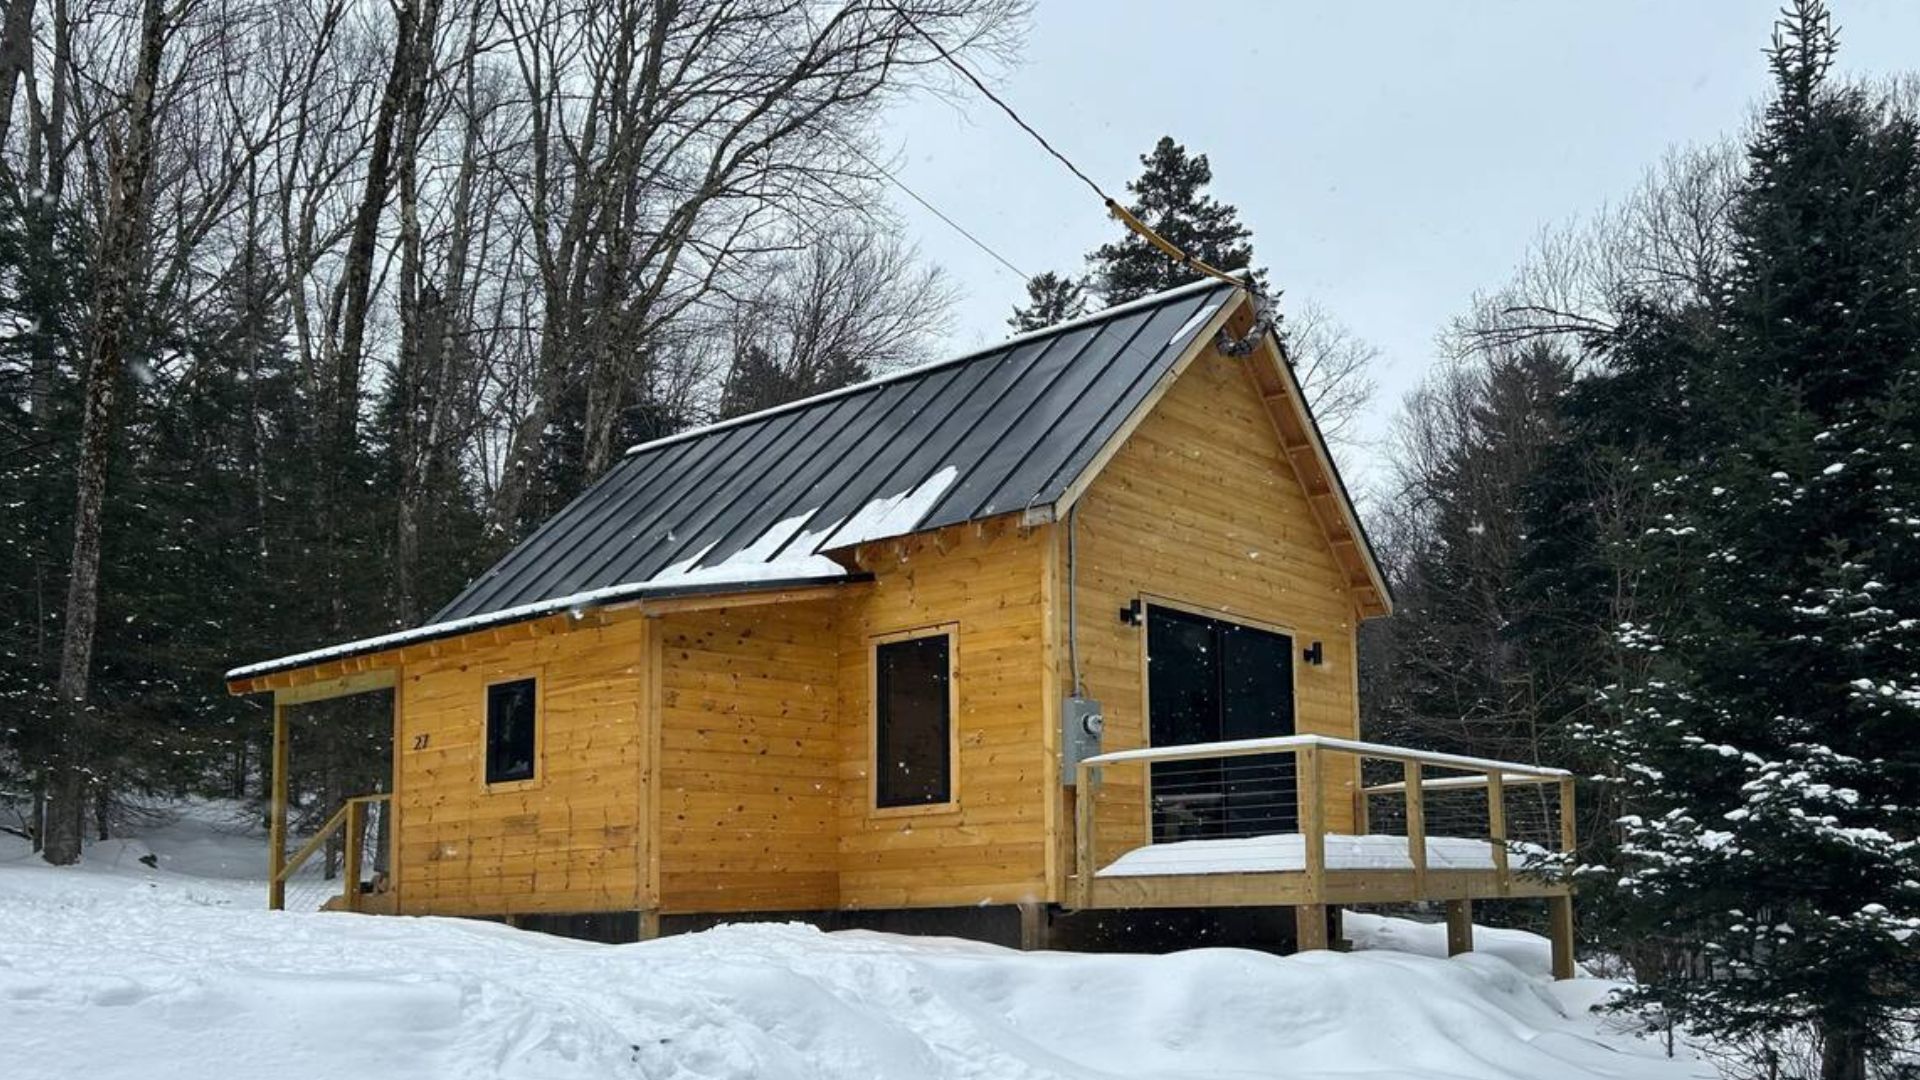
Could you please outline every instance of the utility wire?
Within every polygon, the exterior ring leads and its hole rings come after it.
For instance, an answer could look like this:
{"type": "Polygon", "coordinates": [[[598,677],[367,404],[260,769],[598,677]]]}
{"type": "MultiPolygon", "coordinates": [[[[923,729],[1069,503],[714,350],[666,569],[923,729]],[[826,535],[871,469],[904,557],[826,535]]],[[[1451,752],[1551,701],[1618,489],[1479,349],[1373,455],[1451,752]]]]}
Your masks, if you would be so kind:
{"type": "Polygon", "coordinates": [[[1019,115],[1016,111],[946,49],[942,43],[925,30],[894,0],[885,1],[911,29],[930,44],[945,62],[962,76],[1098,196],[1111,214],[1147,242],[1175,261],[1201,273],[1247,289],[1261,299],[1249,283],[1220,270],[1189,254],[1160,235],[1113,198],[1019,115]]]}
{"type": "Polygon", "coordinates": [[[839,137],[836,133],[836,138],[850,151],[920,205],[1024,281],[1029,280],[1029,276],[978,237],[919,194],[892,172],[871,157],[849,139],[839,137]]]}

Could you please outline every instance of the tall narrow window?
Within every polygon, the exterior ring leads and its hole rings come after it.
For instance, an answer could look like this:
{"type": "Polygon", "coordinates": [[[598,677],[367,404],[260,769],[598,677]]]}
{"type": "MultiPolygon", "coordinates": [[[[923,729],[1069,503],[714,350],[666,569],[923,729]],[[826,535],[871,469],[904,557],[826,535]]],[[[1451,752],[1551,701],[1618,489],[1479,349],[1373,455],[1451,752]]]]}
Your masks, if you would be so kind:
{"type": "Polygon", "coordinates": [[[878,808],[936,805],[952,801],[951,635],[943,633],[877,644],[875,648],[875,801],[878,808]]]}
{"type": "Polygon", "coordinates": [[[486,784],[530,780],[535,773],[536,680],[527,678],[489,685],[486,694],[486,784]]]}

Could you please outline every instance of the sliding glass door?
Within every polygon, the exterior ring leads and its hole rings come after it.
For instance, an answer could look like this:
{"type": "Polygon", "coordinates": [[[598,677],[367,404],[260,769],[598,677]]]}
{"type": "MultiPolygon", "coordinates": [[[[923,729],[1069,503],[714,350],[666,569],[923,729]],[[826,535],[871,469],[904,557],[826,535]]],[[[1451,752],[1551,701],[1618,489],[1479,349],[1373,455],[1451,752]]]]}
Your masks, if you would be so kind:
{"type": "MultiPolygon", "coordinates": [[[[1151,605],[1147,606],[1149,742],[1156,747],[1294,734],[1293,640],[1286,635],[1176,609],[1151,605]]],[[[1297,831],[1296,780],[1291,756],[1278,755],[1161,763],[1151,769],[1155,841],[1246,836],[1297,831]]]]}

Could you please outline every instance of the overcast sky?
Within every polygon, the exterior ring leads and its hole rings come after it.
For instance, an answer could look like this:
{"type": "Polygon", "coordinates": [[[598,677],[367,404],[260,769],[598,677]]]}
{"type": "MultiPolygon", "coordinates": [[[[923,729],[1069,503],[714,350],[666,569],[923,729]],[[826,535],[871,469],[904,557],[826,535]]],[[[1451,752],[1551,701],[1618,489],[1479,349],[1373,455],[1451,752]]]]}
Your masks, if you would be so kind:
{"type": "MultiPolygon", "coordinates": [[[[997,88],[1030,122],[1117,197],[1156,138],[1167,133],[1212,159],[1215,196],[1238,206],[1254,233],[1256,256],[1289,301],[1311,297],[1380,349],[1379,394],[1366,429],[1374,438],[1434,357],[1433,337],[1477,289],[1500,285],[1544,226],[1565,222],[1626,194],[1669,145],[1713,141],[1735,131],[1768,89],[1763,49],[1778,2],[1413,3],[1039,0],[1019,66],[1002,73],[997,88]]],[[[898,155],[898,177],[1026,273],[1081,270],[1083,254],[1118,229],[1088,192],[992,106],[972,96],[952,104],[927,96],[893,112],[883,138],[898,155]]],[[[893,198],[922,252],[949,271],[963,294],[950,346],[966,348],[1006,336],[1006,313],[1023,295],[1022,280],[895,190],[893,198]]],[[[1844,74],[1881,74],[1920,67],[1920,4],[1909,0],[1833,0],[1844,74]]]]}

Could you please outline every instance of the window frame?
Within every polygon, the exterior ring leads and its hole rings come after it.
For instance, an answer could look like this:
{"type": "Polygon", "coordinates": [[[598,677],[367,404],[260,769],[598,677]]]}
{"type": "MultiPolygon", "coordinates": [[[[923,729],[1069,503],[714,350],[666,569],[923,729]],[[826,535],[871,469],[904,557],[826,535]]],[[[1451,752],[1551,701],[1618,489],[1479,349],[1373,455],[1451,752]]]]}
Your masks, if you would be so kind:
{"type": "Polygon", "coordinates": [[[951,622],[870,636],[867,648],[868,720],[868,763],[867,807],[869,816],[883,818],[957,813],[960,809],[959,700],[959,623],[951,622]],[[879,801],[880,762],[879,754],[880,707],[878,658],[881,646],[942,636],[947,639],[948,678],[948,747],[947,799],[942,802],[917,803],[883,807],[879,801]]]}
{"type": "Polygon", "coordinates": [[[543,670],[536,668],[483,676],[480,696],[481,738],[479,742],[479,779],[482,790],[487,793],[521,790],[539,786],[544,782],[545,682],[543,670]],[[527,681],[533,682],[533,729],[532,774],[524,778],[497,781],[488,779],[491,751],[491,726],[490,705],[491,691],[498,686],[527,681]]]}

